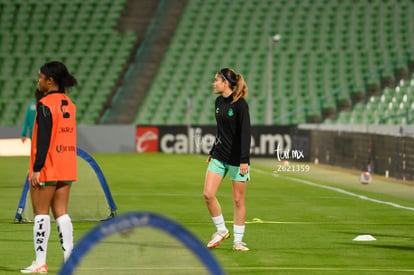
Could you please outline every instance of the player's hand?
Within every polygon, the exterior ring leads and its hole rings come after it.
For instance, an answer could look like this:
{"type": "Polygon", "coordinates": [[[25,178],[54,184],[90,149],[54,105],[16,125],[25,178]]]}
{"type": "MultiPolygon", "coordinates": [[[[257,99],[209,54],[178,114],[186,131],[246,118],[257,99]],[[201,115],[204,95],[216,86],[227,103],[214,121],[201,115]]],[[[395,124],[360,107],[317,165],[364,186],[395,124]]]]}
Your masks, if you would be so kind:
{"type": "Polygon", "coordinates": [[[26,137],[22,137],[21,139],[22,143],[25,143],[26,139],[26,137]]]}
{"type": "Polygon", "coordinates": [[[206,163],[209,163],[211,159],[211,155],[209,155],[206,161],[206,163]]]}
{"type": "Polygon", "coordinates": [[[39,186],[40,184],[40,172],[33,172],[32,176],[31,177],[30,182],[33,187],[39,186]]]}
{"type": "Polygon", "coordinates": [[[248,173],[248,163],[241,163],[240,166],[240,173],[242,176],[248,173]]]}

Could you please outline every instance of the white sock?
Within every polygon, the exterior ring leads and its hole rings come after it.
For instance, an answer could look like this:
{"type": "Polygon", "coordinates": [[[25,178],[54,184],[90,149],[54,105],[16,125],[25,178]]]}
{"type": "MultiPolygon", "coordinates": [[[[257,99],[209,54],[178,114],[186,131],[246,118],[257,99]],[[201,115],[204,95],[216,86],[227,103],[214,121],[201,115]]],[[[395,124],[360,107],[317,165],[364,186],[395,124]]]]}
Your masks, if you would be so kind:
{"type": "Polygon", "coordinates": [[[234,242],[241,242],[243,238],[245,230],[245,225],[239,226],[241,225],[235,225],[234,223],[234,242]]]}
{"type": "Polygon", "coordinates": [[[34,225],[33,229],[34,239],[34,246],[36,257],[36,262],[39,266],[40,265],[46,264],[46,258],[48,242],[49,237],[50,233],[50,219],[49,215],[36,215],[34,218],[34,225]]]}
{"type": "Polygon", "coordinates": [[[69,257],[70,256],[73,249],[73,226],[70,218],[68,214],[65,214],[56,219],[57,226],[59,234],[59,237],[61,245],[64,255],[64,261],[66,262],[69,257]]]}
{"type": "Polygon", "coordinates": [[[212,218],[212,219],[217,229],[217,231],[227,231],[227,230],[224,219],[223,215],[219,215],[221,216],[213,217],[212,218]]]}

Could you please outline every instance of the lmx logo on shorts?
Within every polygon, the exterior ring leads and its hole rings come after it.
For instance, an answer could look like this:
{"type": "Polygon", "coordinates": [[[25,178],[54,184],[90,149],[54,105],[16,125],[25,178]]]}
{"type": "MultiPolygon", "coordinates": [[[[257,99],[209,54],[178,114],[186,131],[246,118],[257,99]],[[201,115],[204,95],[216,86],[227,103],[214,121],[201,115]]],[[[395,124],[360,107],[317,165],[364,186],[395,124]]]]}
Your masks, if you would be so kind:
{"type": "Polygon", "coordinates": [[[137,127],[136,132],[136,145],[135,143],[136,152],[140,153],[147,152],[158,152],[159,131],[157,127],[137,127]]]}

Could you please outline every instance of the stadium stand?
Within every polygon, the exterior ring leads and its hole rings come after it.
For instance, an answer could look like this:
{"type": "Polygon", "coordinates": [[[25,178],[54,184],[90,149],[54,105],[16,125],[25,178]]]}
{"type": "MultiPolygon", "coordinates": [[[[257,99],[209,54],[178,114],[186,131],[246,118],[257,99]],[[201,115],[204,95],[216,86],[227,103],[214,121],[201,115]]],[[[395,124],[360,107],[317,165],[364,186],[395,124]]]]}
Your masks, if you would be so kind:
{"type": "Polygon", "coordinates": [[[366,103],[362,102],[355,105],[351,112],[341,112],[336,121],[329,121],[326,123],[355,124],[388,124],[405,125],[414,123],[413,113],[414,111],[414,75],[409,81],[401,80],[395,88],[384,88],[380,96],[371,96],[368,98],[366,103]]]}
{"type": "MultiPolygon", "coordinates": [[[[100,120],[100,124],[133,124],[137,111],[141,105],[143,100],[147,93],[170,42],[187,1],[188,0],[141,0],[139,1],[129,0],[122,15],[120,22],[124,20],[128,21],[137,20],[133,27],[145,25],[145,20],[140,19],[146,17],[150,23],[145,27],[141,27],[142,36],[142,41],[133,56],[132,61],[126,73],[121,86],[118,87],[114,96],[105,111],[100,120]]],[[[136,30],[138,34],[141,32],[136,30]]]]}
{"type": "MultiPolygon", "coordinates": [[[[45,60],[58,59],[66,62],[81,83],[80,88],[73,91],[73,98],[78,107],[78,122],[85,124],[95,124],[106,110],[111,119],[111,110],[124,113],[123,120],[113,117],[108,123],[126,123],[170,125],[179,124],[215,124],[210,105],[214,100],[212,85],[214,73],[222,67],[232,67],[243,73],[249,87],[249,102],[253,125],[271,124],[282,125],[309,122],[348,123],[412,123],[411,118],[394,118],[402,114],[401,110],[394,112],[395,104],[388,112],[393,118],[381,118],[363,111],[382,99],[392,100],[388,93],[395,94],[400,80],[405,80],[399,87],[407,97],[403,110],[411,101],[411,93],[406,93],[414,67],[414,2],[397,0],[361,0],[357,1],[299,0],[233,0],[213,1],[195,0],[187,1],[171,40],[160,37],[151,43],[160,62],[151,59],[146,65],[135,66],[142,77],[138,83],[145,91],[136,92],[128,87],[124,76],[133,55],[137,56],[137,32],[118,30],[121,14],[134,1],[122,0],[85,1],[79,0],[68,1],[0,0],[0,126],[22,125],[24,115],[21,111],[32,97],[37,69],[45,60]],[[125,95],[128,89],[130,96],[123,105],[111,98],[125,95]],[[273,34],[280,34],[282,38],[278,44],[270,43],[273,34]],[[167,46],[165,53],[159,50],[164,42],[167,46]],[[152,70],[154,75],[147,75],[152,70]]],[[[149,24],[142,44],[150,40],[153,25],[149,24]]],[[[157,8],[170,8],[165,3],[170,1],[161,1],[157,8]]],[[[170,20],[158,27],[166,28],[170,20]]]]}
{"type": "Polygon", "coordinates": [[[72,72],[78,79],[80,86],[72,90],[72,98],[77,106],[77,118],[79,122],[86,124],[94,124],[98,118],[107,99],[123,71],[137,38],[133,31],[120,33],[115,28],[126,1],[122,0],[118,1],[86,1],[76,0],[72,1],[54,0],[37,1],[29,0],[6,1],[0,0],[0,125],[6,126],[21,125],[25,115],[22,111],[33,97],[36,86],[36,76],[40,66],[47,61],[57,59],[65,62],[72,72]]]}
{"type": "MultiPolygon", "coordinates": [[[[145,100],[136,117],[137,124],[214,124],[210,102],[214,101],[211,85],[215,72],[222,67],[233,67],[243,73],[249,86],[249,100],[253,123],[257,125],[266,123],[266,95],[269,90],[268,72],[272,70],[272,124],[291,124],[309,122],[319,122],[326,118],[331,121],[345,122],[344,117],[352,115],[346,113],[338,115],[338,111],[364,108],[354,105],[365,97],[368,82],[380,83],[381,76],[370,78],[373,71],[392,72],[400,65],[406,70],[414,48],[413,16],[414,2],[408,1],[367,0],[361,1],[329,1],[323,0],[297,1],[207,1],[195,0],[188,2],[176,32],[145,100]],[[282,37],[279,44],[269,46],[269,38],[278,32],[282,37]],[[267,64],[270,52],[272,61],[271,70],[267,64]]],[[[361,122],[359,114],[353,121],[361,122]]]]}

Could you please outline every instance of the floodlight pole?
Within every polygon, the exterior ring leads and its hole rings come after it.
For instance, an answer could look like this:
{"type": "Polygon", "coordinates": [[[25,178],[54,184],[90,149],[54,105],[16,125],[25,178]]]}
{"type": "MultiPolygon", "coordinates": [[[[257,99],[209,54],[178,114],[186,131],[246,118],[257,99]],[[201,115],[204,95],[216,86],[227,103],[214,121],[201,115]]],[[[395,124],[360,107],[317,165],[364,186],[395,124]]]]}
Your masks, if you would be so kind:
{"type": "Polygon", "coordinates": [[[268,54],[267,58],[268,66],[268,89],[267,93],[266,114],[266,119],[265,124],[268,125],[272,125],[273,123],[273,92],[273,84],[272,80],[273,76],[273,70],[272,53],[273,45],[280,41],[280,35],[276,34],[277,35],[270,36],[268,39],[268,54]]]}
{"type": "Polygon", "coordinates": [[[273,72],[272,63],[272,39],[273,38],[269,37],[268,42],[268,59],[267,57],[268,65],[268,88],[266,106],[266,125],[271,125],[272,123],[272,101],[271,103],[272,95],[272,76],[273,72]]]}

